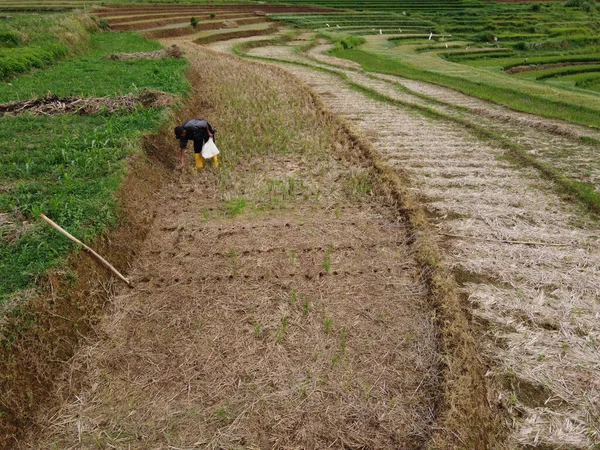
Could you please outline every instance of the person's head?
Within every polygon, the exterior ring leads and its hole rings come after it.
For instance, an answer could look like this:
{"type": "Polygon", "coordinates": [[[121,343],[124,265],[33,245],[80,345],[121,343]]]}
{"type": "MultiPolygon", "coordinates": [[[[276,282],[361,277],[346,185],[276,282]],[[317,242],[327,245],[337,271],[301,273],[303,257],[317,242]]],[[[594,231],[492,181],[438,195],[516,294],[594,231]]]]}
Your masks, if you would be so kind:
{"type": "Polygon", "coordinates": [[[185,128],[181,125],[180,125],[176,127],[175,128],[174,130],[176,139],[179,139],[186,136],[186,132],[185,128]]]}

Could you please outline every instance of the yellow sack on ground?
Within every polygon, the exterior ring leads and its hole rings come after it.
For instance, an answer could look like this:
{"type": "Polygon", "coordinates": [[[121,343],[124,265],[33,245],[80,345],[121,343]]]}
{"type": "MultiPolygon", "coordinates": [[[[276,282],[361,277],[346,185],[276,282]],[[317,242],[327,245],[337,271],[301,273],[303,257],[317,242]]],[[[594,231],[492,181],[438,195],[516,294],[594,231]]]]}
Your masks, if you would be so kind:
{"type": "Polygon", "coordinates": [[[201,153],[203,158],[205,159],[209,159],[219,154],[220,153],[217,147],[212,138],[209,138],[207,142],[203,145],[201,153]]]}

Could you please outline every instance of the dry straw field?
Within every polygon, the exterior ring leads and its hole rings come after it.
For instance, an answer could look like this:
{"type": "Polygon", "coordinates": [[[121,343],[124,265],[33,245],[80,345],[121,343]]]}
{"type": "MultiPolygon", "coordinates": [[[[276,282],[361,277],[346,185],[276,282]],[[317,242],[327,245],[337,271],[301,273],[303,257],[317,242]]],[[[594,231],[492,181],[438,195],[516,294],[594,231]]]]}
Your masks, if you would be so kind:
{"type": "MultiPolygon", "coordinates": [[[[176,43],[190,61],[191,96],[174,113],[172,124],[200,115],[216,126],[222,164],[191,172],[191,154],[184,168],[175,169],[176,147],[170,126],[146,138],[146,170],[160,167],[164,182],[152,195],[152,225],[129,270],[135,289],[110,287],[108,309],[56,381],[49,403],[40,408],[12,448],[322,449],[593,449],[600,445],[599,389],[600,245],[598,241],[598,217],[563,192],[541,169],[552,165],[567,177],[598,184],[600,164],[594,142],[600,133],[592,128],[519,112],[423,81],[363,72],[359,64],[324,54],[332,45],[312,32],[285,29],[267,23],[264,12],[292,12],[293,7],[254,5],[213,11],[202,7],[106,8],[95,11],[114,28],[142,30],[168,47],[176,43]],[[192,12],[207,22],[201,31],[188,24],[192,12]]],[[[381,45],[374,34],[367,45],[381,45]]]]}
{"type": "Polygon", "coordinates": [[[594,133],[591,129],[518,113],[430,84],[390,76],[368,77],[323,54],[324,47],[316,46],[306,54],[298,54],[292,41],[288,47],[259,47],[249,51],[251,56],[304,63],[283,65],[318,92],[333,111],[350,119],[369,137],[388,164],[409,175],[415,190],[431,214],[431,223],[438,228],[440,243],[445,249],[445,261],[453,270],[461,292],[481,336],[480,349],[488,362],[489,401],[506,409],[511,432],[507,447],[545,445],[570,448],[588,448],[598,443],[598,285],[599,252],[597,219],[556,194],[555,189],[533,169],[516,165],[507,149],[516,144],[547,163],[551,163],[572,177],[598,180],[597,150],[577,140],[580,135],[594,133]],[[363,86],[386,97],[384,102],[371,99],[356,91],[356,86],[363,86]],[[443,119],[435,120],[416,113],[424,108],[439,112],[443,119]],[[494,131],[500,139],[482,139],[479,126],[494,131]],[[317,68],[334,68],[345,71],[346,80],[317,68]]]}

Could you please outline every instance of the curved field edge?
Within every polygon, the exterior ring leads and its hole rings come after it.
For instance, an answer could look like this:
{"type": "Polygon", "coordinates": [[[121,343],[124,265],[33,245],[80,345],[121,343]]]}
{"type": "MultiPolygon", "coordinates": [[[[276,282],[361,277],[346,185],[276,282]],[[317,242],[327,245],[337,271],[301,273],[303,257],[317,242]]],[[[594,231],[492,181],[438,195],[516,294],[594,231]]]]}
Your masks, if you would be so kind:
{"type": "Polygon", "coordinates": [[[373,54],[362,50],[337,48],[333,50],[331,54],[337,57],[350,60],[358,63],[367,71],[400,76],[416,80],[424,81],[454,89],[465,94],[503,105],[516,110],[540,115],[545,117],[561,119],[598,128],[600,127],[599,110],[579,105],[546,99],[521,91],[495,86],[485,83],[475,83],[459,77],[424,70],[398,62],[390,58],[373,54]]]}
{"type": "MultiPolygon", "coordinates": [[[[9,182],[3,201],[23,209],[27,220],[33,223],[22,234],[34,227],[43,249],[55,246],[51,253],[52,258],[27,284],[11,294],[8,304],[3,306],[0,321],[0,448],[13,448],[19,434],[27,425],[38,406],[46,401],[55,376],[87,335],[94,332],[94,323],[102,312],[114,282],[107,272],[82,252],[72,250],[73,246],[52,229],[36,224],[36,211],[45,212],[55,218],[63,214],[69,215],[69,206],[80,205],[75,195],[64,198],[47,198],[42,191],[43,203],[35,203],[35,198],[24,197],[16,203],[11,202],[18,197],[8,195],[9,182]]],[[[77,134],[88,132],[87,123],[91,121],[95,127],[90,135],[82,138],[95,154],[116,154],[119,160],[111,161],[101,174],[107,177],[108,183],[100,176],[89,176],[83,185],[107,187],[106,196],[96,202],[111,210],[110,216],[98,215],[85,219],[94,222],[95,227],[78,229],[74,234],[84,240],[116,266],[118,270],[126,272],[152,221],[152,194],[161,183],[164,171],[155,158],[168,158],[156,149],[144,135],[171,121],[170,116],[165,110],[137,109],[132,115],[120,114],[113,116],[54,116],[53,121],[77,128],[77,134]],[[109,140],[94,140],[95,135],[111,135],[109,140]],[[131,128],[131,123],[141,119],[144,126],[131,128]],[[117,126],[111,121],[115,116],[126,125],[117,126]],[[145,152],[139,150],[143,139],[145,152]]],[[[33,154],[29,147],[18,148],[36,135],[26,131],[26,127],[41,120],[29,115],[22,120],[19,116],[9,117],[10,124],[20,119],[20,127],[5,125],[5,132],[28,138],[15,140],[10,150],[29,158],[30,168],[37,156],[39,165],[45,168],[55,153],[85,160],[87,152],[75,157],[75,150],[68,145],[78,140],[70,127],[71,135],[63,140],[61,135],[46,137],[42,142],[56,141],[56,148],[33,154]]],[[[81,86],[64,80],[62,74],[67,73],[77,78],[77,66],[85,68],[103,61],[96,48],[96,54],[88,57],[87,63],[80,58],[64,61],[47,70],[18,78],[6,89],[27,90],[30,82],[34,82],[37,76],[45,77],[44,86],[55,91],[65,90],[64,95],[72,95],[72,89],[86,89],[85,80],[81,86]],[[65,65],[72,67],[63,71],[65,65]]],[[[106,76],[94,75],[104,89],[129,91],[132,87],[127,83],[121,84],[112,70],[106,76]]],[[[34,174],[30,180],[16,179],[19,185],[30,183],[38,192],[48,176],[36,179],[34,174]]],[[[182,90],[184,62],[170,74],[172,80],[182,78],[175,85],[182,90]]],[[[62,168],[67,181],[84,177],[84,173],[68,172],[75,162],[62,168]]],[[[2,263],[3,268],[10,268],[9,264],[22,255],[18,253],[2,263]]],[[[136,83],[143,88],[148,82],[138,78],[136,83]]],[[[7,165],[6,169],[18,168],[18,164],[7,165]]],[[[96,160],[84,166],[97,167],[96,160]]],[[[121,42],[118,38],[114,46],[119,47],[121,42]]],[[[73,231],[73,224],[69,222],[69,229],[73,231]]]]}
{"type": "MultiPolygon", "coordinates": [[[[392,200],[411,227],[414,238],[412,245],[421,268],[421,273],[429,288],[429,300],[436,313],[436,320],[441,332],[442,352],[445,356],[442,392],[443,399],[438,412],[438,424],[427,449],[485,449],[502,442],[507,432],[498,411],[492,411],[488,398],[486,382],[484,377],[485,367],[478,357],[479,351],[472,332],[473,327],[466,315],[457,290],[457,285],[450,270],[445,267],[443,250],[438,245],[435,231],[429,222],[423,205],[410,188],[410,179],[385,163],[374,146],[358,132],[345,120],[329,112],[316,93],[306,87],[313,97],[315,104],[323,116],[337,124],[343,134],[349,138],[358,151],[369,163],[376,186],[392,200]]],[[[242,57],[245,52],[253,48],[289,40],[291,36],[262,40],[239,44],[232,50],[242,57]]],[[[255,60],[263,59],[258,57],[248,57],[255,60]]]]}

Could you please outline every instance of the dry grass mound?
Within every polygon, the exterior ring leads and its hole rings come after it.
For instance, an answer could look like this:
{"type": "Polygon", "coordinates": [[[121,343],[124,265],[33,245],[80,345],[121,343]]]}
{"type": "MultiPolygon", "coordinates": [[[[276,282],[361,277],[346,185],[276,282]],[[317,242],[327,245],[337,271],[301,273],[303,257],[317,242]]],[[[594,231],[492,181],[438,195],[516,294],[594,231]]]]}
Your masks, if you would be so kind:
{"type": "Polygon", "coordinates": [[[232,20],[227,20],[223,22],[222,23],[223,27],[226,28],[236,28],[239,26],[237,22],[232,20]]]}
{"type": "Polygon", "coordinates": [[[151,52],[122,53],[116,53],[108,55],[105,59],[116,60],[148,59],[176,58],[181,58],[182,54],[180,48],[176,45],[169,46],[171,47],[151,52]]]}

